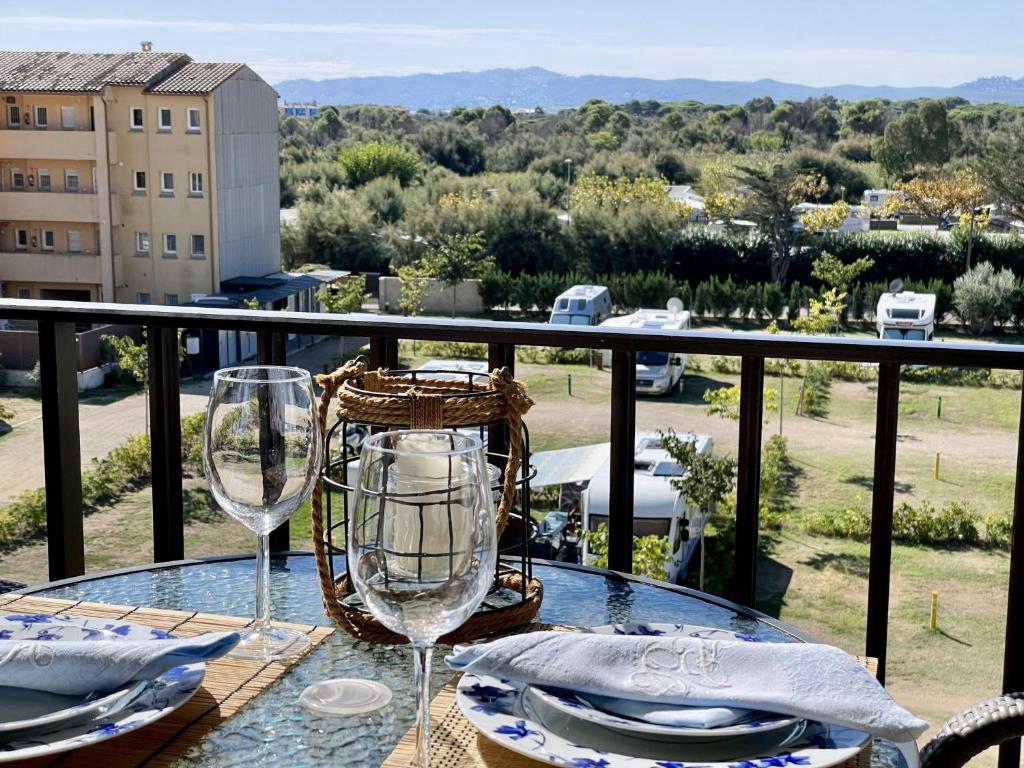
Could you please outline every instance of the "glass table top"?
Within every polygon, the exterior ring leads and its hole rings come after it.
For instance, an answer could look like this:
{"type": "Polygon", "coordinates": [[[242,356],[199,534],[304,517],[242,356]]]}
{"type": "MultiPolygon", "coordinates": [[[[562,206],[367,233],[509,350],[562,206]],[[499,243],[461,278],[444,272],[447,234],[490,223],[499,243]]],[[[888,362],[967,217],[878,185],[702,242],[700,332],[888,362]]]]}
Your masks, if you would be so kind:
{"type": "MultiPolygon", "coordinates": [[[[233,766],[298,766],[343,765],[349,768],[378,768],[413,721],[415,713],[411,653],[405,646],[374,645],[356,640],[340,629],[274,684],[196,745],[178,765],[218,768],[233,766]],[[355,717],[327,717],[311,715],[297,704],[303,688],[322,679],[357,676],[381,681],[394,691],[393,703],[378,713],[355,717]]],[[[536,563],[535,574],[544,582],[544,600],[537,619],[541,622],[585,626],[628,621],[681,622],[736,630],[772,641],[795,641],[799,636],[796,631],[770,619],[688,592],[621,578],[613,574],[536,563]]],[[[253,558],[193,562],[95,577],[32,591],[39,596],[251,617],[255,591],[255,568],[253,558]]],[[[271,578],[273,619],[332,627],[323,609],[314,558],[304,554],[273,557],[271,578]]],[[[452,674],[441,662],[442,647],[434,665],[433,692],[440,690],[452,674]]]]}

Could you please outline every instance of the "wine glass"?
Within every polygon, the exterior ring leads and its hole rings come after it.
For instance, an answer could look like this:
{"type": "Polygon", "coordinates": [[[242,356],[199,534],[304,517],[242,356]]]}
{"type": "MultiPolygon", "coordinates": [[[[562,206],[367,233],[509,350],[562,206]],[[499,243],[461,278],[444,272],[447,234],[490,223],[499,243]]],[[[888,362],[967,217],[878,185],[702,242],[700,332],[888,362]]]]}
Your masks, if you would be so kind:
{"type": "Polygon", "coordinates": [[[310,372],[295,367],[255,366],[222,369],[215,372],[204,433],[204,467],[214,498],[223,511],[257,534],[255,625],[243,632],[241,641],[231,653],[232,657],[265,660],[288,658],[302,653],[310,645],[306,634],[270,625],[269,556],[269,533],[289,518],[310,494],[318,476],[321,451],[321,436],[310,372]]]}
{"type": "Polygon", "coordinates": [[[433,646],[437,638],[463,624],[479,606],[493,581],[497,555],[495,512],[482,445],[478,436],[445,431],[408,430],[378,433],[367,437],[363,444],[348,537],[349,571],[356,590],[371,614],[387,628],[410,638],[415,660],[417,716],[417,767],[429,767],[429,672],[433,646]]]}

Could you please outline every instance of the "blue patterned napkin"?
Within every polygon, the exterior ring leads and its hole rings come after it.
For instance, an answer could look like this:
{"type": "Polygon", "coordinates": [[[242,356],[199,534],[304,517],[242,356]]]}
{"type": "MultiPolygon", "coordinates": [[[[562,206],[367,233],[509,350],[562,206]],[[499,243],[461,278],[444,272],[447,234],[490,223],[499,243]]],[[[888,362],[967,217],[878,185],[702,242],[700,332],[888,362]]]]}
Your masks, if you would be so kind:
{"type": "Polygon", "coordinates": [[[737,707],[786,714],[849,727],[898,742],[913,742],[929,725],[895,703],[872,675],[852,657],[837,647],[808,643],[756,643],[674,636],[629,636],[555,632],[531,632],[470,646],[457,646],[445,662],[457,670],[599,695],[666,705],[737,707]]]}
{"type": "Polygon", "coordinates": [[[216,659],[228,653],[240,640],[237,632],[214,632],[188,638],[141,641],[123,640],[0,640],[0,687],[24,688],[66,695],[82,695],[113,690],[131,681],[153,679],[173,667],[216,659]]]}

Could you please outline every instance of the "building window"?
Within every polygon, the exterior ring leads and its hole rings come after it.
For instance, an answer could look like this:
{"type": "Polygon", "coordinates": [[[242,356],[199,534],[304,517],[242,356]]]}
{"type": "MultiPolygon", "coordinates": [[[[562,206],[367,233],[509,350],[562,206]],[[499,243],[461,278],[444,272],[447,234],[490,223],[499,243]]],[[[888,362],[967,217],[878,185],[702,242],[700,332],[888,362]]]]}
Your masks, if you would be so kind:
{"type": "Polygon", "coordinates": [[[165,256],[176,257],[177,253],[176,240],[176,234],[170,233],[165,233],[163,237],[164,243],[163,251],[165,256]]]}
{"type": "Polygon", "coordinates": [[[161,107],[159,110],[159,130],[164,131],[170,131],[172,127],[172,109],[165,107],[161,107]]]}
{"type": "Polygon", "coordinates": [[[43,251],[53,251],[55,239],[53,230],[44,229],[41,233],[42,237],[42,241],[41,242],[43,251]]]}
{"type": "Polygon", "coordinates": [[[144,110],[140,107],[132,107],[130,114],[130,128],[137,131],[142,130],[144,123],[144,110]]]}
{"type": "Polygon", "coordinates": [[[200,234],[193,234],[191,237],[191,255],[195,258],[205,258],[205,236],[200,234]]]}
{"type": "Polygon", "coordinates": [[[17,288],[17,299],[31,299],[31,289],[27,288],[17,288]]]}
{"type": "Polygon", "coordinates": [[[26,250],[28,246],[28,233],[26,229],[15,229],[15,248],[18,250],[26,250]]]}
{"type": "Polygon", "coordinates": [[[187,111],[187,130],[190,132],[199,132],[201,128],[201,123],[200,110],[196,108],[189,108],[187,111]]]}
{"type": "Polygon", "coordinates": [[[47,192],[51,190],[51,179],[50,172],[46,169],[38,169],[37,173],[38,177],[38,187],[39,191],[47,192]]]}
{"type": "Polygon", "coordinates": [[[79,191],[79,177],[77,171],[67,170],[65,173],[65,189],[69,192],[75,192],[79,191]]]}
{"type": "Polygon", "coordinates": [[[71,130],[75,128],[75,112],[73,107],[63,106],[61,108],[61,124],[63,129],[67,130],[71,130]]]}
{"type": "Polygon", "coordinates": [[[135,192],[145,192],[146,188],[146,172],[141,170],[135,170],[133,177],[133,184],[135,192]]]}
{"type": "Polygon", "coordinates": [[[164,305],[174,306],[178,305],[178,294],[170,293],[165,293],[164,298],[164,305]]]}
{"type": "Polygon", "coordinates": [[[21,120],[20,117],[20,109],[17,105],[13,104],[8,106],[8,127],[14,128],[15,127],[20,127],[21,120]]]}
{"type": "Polygon", "coordinates": [[[24,189],[25,183],[25,177],[23,169],[12,169],[11,174],[11,182],[12,188],[17,190],[24,189]]]}
{"type": "Polygon", "coordinates": [[[166,172],[161,172],[161,192],[164,194],[173,194],[174,188],[174,180],[173,173],[164,171],[166,172]]]}
{"type": "Polygon", "coordinates": [[[190,195],[197,196],[202,196],[203,192],[203,176],[201,172],[190,172],[190,195]]]}
{"type": "Polygon", "coordinates": [[[148,292],[138,292],[137,297],[137,303],[142,304],[151,304],[151,294],[148,292]]]}
{"type": "Polygon", "coordinates": [[[68,230],[67,234],[68,242],[68,253],[81,253],[81,233],[77,230],[68,230]]]}
{"type": "Polygon", "coordinates": [[[150,252],[149,234],[146,232],[135,232],[136,246],[136,253],[144,255],[150,252]]]}
{"type": "Polygon", "coordinates": [[[47,127],[48,124],[47,107],[36,106],[35,109],[35,123],[36,127],[47,127]]]}

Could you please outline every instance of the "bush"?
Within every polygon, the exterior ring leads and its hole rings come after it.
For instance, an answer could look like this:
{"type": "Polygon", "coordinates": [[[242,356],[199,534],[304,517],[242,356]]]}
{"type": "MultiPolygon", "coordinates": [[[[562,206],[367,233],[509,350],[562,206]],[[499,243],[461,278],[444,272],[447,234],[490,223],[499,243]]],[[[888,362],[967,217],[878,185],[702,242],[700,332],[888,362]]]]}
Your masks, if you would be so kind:
{"type": "Polygon", "coordinates": [[[1000,515],[990,515],[986,517],[984,521],[985,527],[985,541],[990,546],[1004,549],[1008,549],[1011,543],[1013,518],[1011,514],[1008,513],[1000,515]]]}
{"type": "Polygon", "coordinates": [[[997,272],[990,262],[982,262],[954,281],[954,301],[957,311],[973,333],[978,334],[990,331],[994,322],[1008,319],[1012,311],[1016,287],[1016,280],[1012,271],[1004,268],[997,272]]]}
{"type": "Polygon", "coordinates": [[[870,536],[871,522],[869,513],[861,509],[845,509],[829,511],[815,511],[806,517],[803,526],[806,531],[813,534],[835,538],[849,538],[857,540],[865,540],[870,536]]]}
{"type": "Polygon", "coordinates": [[[422,166],[419,157],[410,149],[397,143],[376,141],[372,141],[346,148],[339,154],[339,163],[344,173],[349,186],[358,187],[378,178],[393,177],[403,186],[407,186],[420,175],[422,166]]]}
{"type": "Polygon", "coordinates": [[[927,545],[960,546],[978,543],[981,539],[978,524],[981,518],[968,502],[948,502],[938,514],[927,501],[923,501],[920,507],[915,507],[906,502],[901,502],[893,511],[893,536],[894,540],[912,544],[927,545]]]}
{"type": "Polygon", "coordinates": [[[769,513],[776,514],[788,510],[796,491],[795,468],[788,453],[788,443],[784,436],[776,434],[767,439],[761,453],[761,503],[769,513]]]}

